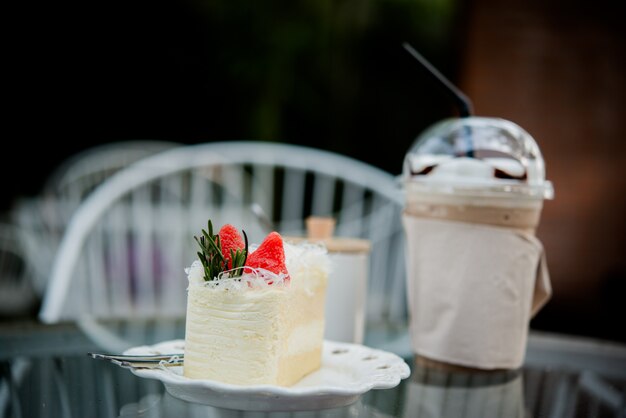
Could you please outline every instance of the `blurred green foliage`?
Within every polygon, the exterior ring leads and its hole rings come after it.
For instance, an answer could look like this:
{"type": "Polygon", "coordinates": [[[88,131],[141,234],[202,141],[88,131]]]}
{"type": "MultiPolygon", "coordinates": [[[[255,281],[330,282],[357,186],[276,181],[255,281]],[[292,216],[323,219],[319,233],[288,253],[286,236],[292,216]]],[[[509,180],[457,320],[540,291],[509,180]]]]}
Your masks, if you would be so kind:
{"type": "Polygon", "coordinates": [[[345,153],[378,165],[390,171],[399,171],[404,153],[417,133],[427,125],[451,113],[449,105],[437,87],[400,46],[403,41],[409,41],[445,73],[454,78],[457,61],[455,24],[458,8],[453,0],[404,0],[342,1],[320,0],[241,2],[188,0],[192,11],[196,16],[202,51],[197,52],[209,56],[210,67],[206,73],[213,97],[219,97],[222,108],[219,115],[232,122],[232,126],[214,126],[207,131],[208,139],[249,138],[306,144],[345,153]],[[378,153],[382,142],[389,149],[387,154],[378,153]]]}

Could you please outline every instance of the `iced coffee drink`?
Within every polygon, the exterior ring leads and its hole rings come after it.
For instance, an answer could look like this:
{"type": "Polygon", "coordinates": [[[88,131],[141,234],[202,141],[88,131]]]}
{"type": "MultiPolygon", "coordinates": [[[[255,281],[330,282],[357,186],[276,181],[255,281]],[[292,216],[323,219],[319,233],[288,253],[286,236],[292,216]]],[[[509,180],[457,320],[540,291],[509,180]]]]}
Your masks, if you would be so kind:
{"type": "Polygon", "coordinates": [[[410,310],[410,328],[414,352],[422,362],[480,369],[512,369],[520,366],[523,360],[530,317],[544,304],[550,293],[549,279],[542,245],[535,236],[544,199],[553,197],[552,184],[546,180],[543,159],[536,143],[530,135],[517,125],[503,119],[470,117],[443,121],[424,132],[406,155],[403,172],[406,197],[405,213],[403,218],[407,240],[408,293],[410,310]]]}

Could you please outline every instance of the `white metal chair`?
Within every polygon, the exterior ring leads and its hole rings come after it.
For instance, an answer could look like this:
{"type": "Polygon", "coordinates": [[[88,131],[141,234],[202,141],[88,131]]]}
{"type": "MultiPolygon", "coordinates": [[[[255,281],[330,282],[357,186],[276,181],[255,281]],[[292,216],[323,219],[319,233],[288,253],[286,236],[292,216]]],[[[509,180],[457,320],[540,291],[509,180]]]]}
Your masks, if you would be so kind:
{"type": "Polygon", "coordinates": [[[22,315],[33,309],[37,302],[36,294],[33,288],[32,278],[33,272],[26,260],[26,252],[22,245],[20,238],[22,234],[18,227],[13,225],[0,223],[0,318],[22,315]]]}
{"type": "Polygon", "coordinates": [[[113,142],[89,148],[69,158],[59,166],[46,182],[43,192],[44,197],[50,196],[54,199],[61,197],[69,201],[80,202],[102,182],[119,170],[141,159],[181,145],[175,142],[151,140],[133,140],[127,141],[113,142]]]}
{"type": "Polygon", "coordinates": [[[47,180],[41,194],[34,198],[21,200],[13,210],[12,219],[22,232],[21,243],[25,250],[26,260],[32,268],[32,280],[38,295],[42,294],[50,275],[50,268],[57,250],[70,218],[82,202],[96,187],[113,174],[136,161],[146,157],[180,145],[174,142],[145,140],[135,140],[110,143],[89,148],[69,158],[58,167],[47,180]]]}
{"type": "Polygon", "coordinates": [[[333,216],[337,219],[337,235],[366,238],[372,241],[368,310],[369,320],[404,320],[406,316],[404,297],[404,257],[401,221],[402,196],[394,176],[374,167],[344,156],[311,148],[273,143],[232,141],[175,148],[139,161],[109,178],[88,197],[73,216],[58,252],[39,318],[46,322],[83,318],[138,317],[184,317],[186,303],[186,279],[183,269],[193,261],[196,251],[193,236],[198,234],[210,217],[217,226],[227,222],[243,227],[253,242],[259,242],[268,231],[262,218],[250,208],[261,207],[276,229],[286,235],[304,234],[304,220],[308,215],[333,216]]]}

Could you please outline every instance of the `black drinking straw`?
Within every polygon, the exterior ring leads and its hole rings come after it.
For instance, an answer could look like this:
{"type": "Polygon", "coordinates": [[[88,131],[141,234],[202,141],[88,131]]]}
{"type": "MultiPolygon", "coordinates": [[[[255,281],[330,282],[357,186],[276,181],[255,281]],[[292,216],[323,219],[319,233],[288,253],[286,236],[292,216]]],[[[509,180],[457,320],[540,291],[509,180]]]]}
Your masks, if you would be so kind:
{"type": "MultiPolygon", "coordinates": [[[[456,104],[460,115],[463,118],[472,116],[473,110],[473,106],[471,100],[442,74],[408,43],[405,41],[402,45],[437,81],[444,89],[456,104]]],[[[467,157],[474,157],[471,135],[469,131],[469,127],[465,126],[464,132],[468,146],[467,157]]]]}
{"type": "Polygon", "coordinates": [[[454,101],[458,108],[459,113],[461,117],[468,117],[472,115],[473,111],[473,107],[470,99],[454,85],[408,43],[404,42],[402,45],[423,67],[427,69],[430,74],[441,84],[454,101]]]}

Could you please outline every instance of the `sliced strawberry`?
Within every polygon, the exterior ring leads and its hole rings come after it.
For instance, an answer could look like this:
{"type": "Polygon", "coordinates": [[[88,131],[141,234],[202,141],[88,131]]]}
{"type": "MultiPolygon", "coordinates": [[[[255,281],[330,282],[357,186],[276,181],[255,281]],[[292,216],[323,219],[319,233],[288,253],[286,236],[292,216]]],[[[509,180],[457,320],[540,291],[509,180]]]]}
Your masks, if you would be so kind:
{"type": "Polygon", "coordinates": [[[231,250],[235,252],[238,250],[242,250],[245,248],[245,244],[239,232],[233,225],[229,224],[225,224],[219,231],[219,235],[221,244],[222,254],[225,260],[225,270],[232,269],[231,250]]]}
{"type": "Polygon", "coordinates": [[[246,266],[254,268],[261,268],[277,274],[283,274],[287,275],[286,281],[289,279],[288,272],[285,263],[285,257],[282,236],[277,232],[271,232],[254,252],[248,255],[246,266]]]}

